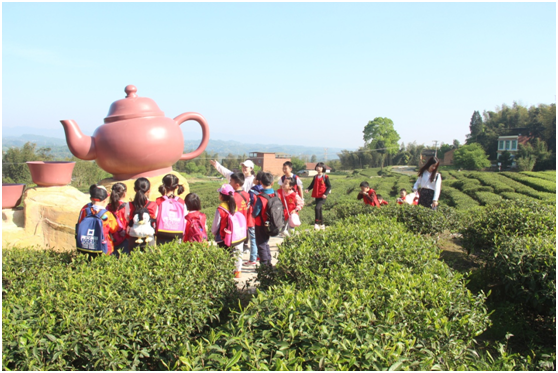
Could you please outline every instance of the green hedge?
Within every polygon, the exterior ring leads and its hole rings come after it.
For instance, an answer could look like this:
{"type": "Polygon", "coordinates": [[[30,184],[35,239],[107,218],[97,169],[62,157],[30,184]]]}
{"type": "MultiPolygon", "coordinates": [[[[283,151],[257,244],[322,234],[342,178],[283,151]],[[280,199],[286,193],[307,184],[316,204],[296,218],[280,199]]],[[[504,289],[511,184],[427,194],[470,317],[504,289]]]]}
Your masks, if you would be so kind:
{"type": "Polygon", "coordinates": [[[498,178],[498,174],[491,172],[470,172],[470,177],[480,180],[483,185],[489,186],[493,188],[495,193],[510,192],[516,191],[511,187],[502,182],[498,178]]]}
{"type": "Polygon", "coordinates": [[[475,197],[477,192],[481,192],[494,193],[494,189],[492,187],[488,186],[475,186],[471,187],[463,188],[461,191],[466,194],[470,196],[475,197]]]}
{"type": "Polygon", "coordinates": [[[492,205],[500,203],[503,201],[503,198],[499,195],[489,192],[480,191],[475,193],[476,199],[484,206],[488,205],[492,205]]]}
{"type": "Polygon", "coordinates": [[[476,210],[471,210],[470,221],[461,230],[463,237],[463,246],[470,252],[490,257],[495,246],[495,240],[499,238],[519,236],[535,236],[541,234],[555,234],[556,230],[556,206],[543,203],[535,200],[527,201],[517,201],[509,200],[493,205],[489,205],[482,209],[476,210]]]}
{"type": "Polygon", "coordinates": [[[439,251],[433,240],[413,234],[405,226],[385,217],[369,214],[349,218],[325,231],[297,235],[286,239],[280,247],[280,260],[272,273],[260,272],[260,281],[267,286],[245,309],[235,313],[226,325],[211,332],[202,340],[186,343],[176,368],[187,370],[385,370],[474,369],[479,362],[473,339],[485,330],[489,322],[483,294],[475,296],[468,291],[463,277],[438,260],[439,251]]]}
{"type": "Polygon", "coordinates": [[[2,365],[4,370],[158,370],[173,362],[185,338],[200,332],[206,325],[217,320],[220,314],[236,291],[231,257],[221,249],[197,244],[168,244],[144,253],[137,253],[117,259],[111,256],[103,256],[89,262],[82,254],[72,259],[69,255],[26,249],[4,250],[2,259],[3,293],[2,311],[3,339],[2,365]]]}
{"type": "Polygon", "coordinates": [[[505,192],[501,194],[502,197],[509,200],[532,201],[532,198],[524,194],[512,192],[505,192]]]}
{"type": "Polygon", "coordinates": [[[509,178],[517,181],[533,188],[539,191],[550,193],[556,193],[556,182],[554,182],[538,178],[530,177],[520,173],[508,172],[502,172],[501,174],[509,178]]]}
{"type": "Polygon", "coordinates": [[[499,291],[499,295],[509,301],[522,304],[528,310],[532,310],[539,314],[556,315],[556,236],[551,234],[546,235],[530,236],[504,237],[497,240],[493,255],[489,260],[487,273],[491,276],[492,281],[499,284],[495,289],[499,291]]]}
{"type": "Polygon", "coordinates": [[[539,172],[527,171],[523,171],[519,173],[522,174],[533,177],[538,178],[539,178],[556,183],[556,175],[555,171],[553,172],[539,172]]]}
{"type": "Polygon", "coordinates": [[[442,187],[440,199],[442,201],[448,201],[447,204],[461,210],[466,210],[478,206],[479,204],[477,201],[468,195],[448,185],[443,185],[442,187]]]}

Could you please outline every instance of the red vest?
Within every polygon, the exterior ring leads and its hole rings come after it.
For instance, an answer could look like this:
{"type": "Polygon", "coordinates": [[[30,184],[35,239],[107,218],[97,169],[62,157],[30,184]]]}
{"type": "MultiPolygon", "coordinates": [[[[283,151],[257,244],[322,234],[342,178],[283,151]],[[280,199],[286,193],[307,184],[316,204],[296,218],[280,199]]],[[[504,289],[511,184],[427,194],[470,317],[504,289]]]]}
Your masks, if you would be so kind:
{"type": "Polygon", "coordinates": [[[296,200],[297,193],[296,193],[293,188],[293,192],[286,196],[284,196],[283,191],[284,190],[280,189],[278,191],[278,196],[280,199],[284,207],[284,213],[285,219],[286,221],[289,217],[291,211],[295,210],[297,205],[296,200]],[[285,202],[287,206],[285,208],[285,202]]]}
{"type": "Polygon", "coordinates": [[[316,175],[315,177],[314,175],[314,181],[312,194],[312,198],[323,198],[324,194],[327,189],[327,187],[325,183],[325,179],[328,175],[323,174],[321,178],[316,175]]]}
{"type": "Polygon", "coordinates": [[[371,187],[367,193],[372,199],[372,201],[369,201],[369,199],[365,197],[363,197],[364,204],[374,206],[378,206],[379,208],[379,203],[377,199],[377,198],[375,191],[371,187]]]}
{"type": "Polygon", "coordinates": [[[234,196],[235,204],[236,202],[237,211],[242,213],[245,217],[247,222],[247,226],[251,226],[249,225],[248,224],[248,217],[249,209],[250,197],[247,192],[243,191],[239,192],[235,191],[234,196]]]}

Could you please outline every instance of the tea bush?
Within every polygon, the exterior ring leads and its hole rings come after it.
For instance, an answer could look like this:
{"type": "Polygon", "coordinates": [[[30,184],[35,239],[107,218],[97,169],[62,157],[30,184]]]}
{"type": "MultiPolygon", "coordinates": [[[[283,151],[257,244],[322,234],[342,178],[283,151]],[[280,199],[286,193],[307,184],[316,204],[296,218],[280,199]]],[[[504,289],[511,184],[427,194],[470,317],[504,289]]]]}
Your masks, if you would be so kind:
{"type": "Polygon", "coordinates": [[[58,261],[54,252],[23,249],[4,250],[2,261],[3,289],[2,315],[3,337],[2,365],[4,370],[108,370],[163,369],[166,362],[173,361],[185,338],[198,333],[207,325],[219,319],[221,313],[236,293],[236,286],[232,275],[233,265],[229,255],[219,248],[200,244],[170,244],[142,253],[137,253],[117,259],[107,255],[89,261],[81,254],[71,260],[63,253],[58,261]]]}
{"type": "Polygon", "coordinates": [[[463,277],[438,260],[439,250],[431,239],[413,234],[404,226],[386,217],[369,214],[345,219],[329,230],[297,235],[286,239],[280,247],[280,259],[274,272],[266,274],[267,286],[246,308],[234,313],[229,323],[196,342],[186,342],[176,367],[188,370],[201,369],[212,370],[395,370],[468,369],[479,357],[473,349],[473,338],[481,333],[489,323],[482,292],[476,297],[468,291],[463,277]]]}
{"type": "Polygon", "coordinates": [[[520,173],[508,172],[504,172],[500,174],[517,181],[533,188],[539,191],[550,193],[556,193],[556,182],[551,181],[538,178],[531,177],[520,173]]]}
{"type": "Polygon", "coordinates": [[[519,173],[521,174],[537,178],[539,178],[550,181],[556,183],[556,175],[555,171],[550,173],[546,172],[539,172],[527,171],[523,171],[519,173]]]}
{"type": "Polygon", "coordinates": [[[492,205],[500,203],[503,201],[503,198],[499,195],[489,192],[480,191],[475,193],[476,199],[484,206],[488,205],[492,205]]]}
{"type": "Polygon", "coordinates": [[[498,174],[490,172],[470,172],[470,177],[480,180],[483,185],[492,187],[495,193],[510,192],[516,191],[511,187],[502,182],[498,178],[498,174]]]}
{"type": "Polygon", "coordinates": [[[488,205],[483,209],[471,211],[470,219],[470,223],[466,224],[461,230],[463,237],[463,245],[468,252],[491,257],[496,239],[517,236],[536,236],[540,234],[555,234],[556,230],[556,206],[543,203],[535,200],[527,201],[517,201],[510,200],[492,205],[488,205]]]}
{"type": "Polygon", "coordinates": [[[497,240],[493,255],[489,260],[487,273],[491,276],[491,280],[500,284],[499,295],[509,301],[522,304],[527,310],[532,310],[538,314],[556,315],[556,236],[551,234],[546,235],[506,237],[497,240]]]}
{"type": "Polygon", "coordinates": [[[479,203],[474,199],[468,195],[448,185],[443,185],[441,190],[440,201],[447,201],[448,205],[456,208],[462,210],[466,210],[474,207],[479,206],[479,203]]]}
{"type": "Polygon", "coordinates": [[[555,199],[555,194],[553,193],[542,192],[534,189],[526,185],[502,175],[498,175],[500,181],[511,187],[518,193],[524,194],[524,195],[541,200],[546,200],[555,199]]]}
{"type": "Polygon", "coordinates": [[[503,198],[511,200],[530,201],[531,199],[532,198],[524,194],[512,192],[505,192],[500,195],[503,197],[503,198]]]}

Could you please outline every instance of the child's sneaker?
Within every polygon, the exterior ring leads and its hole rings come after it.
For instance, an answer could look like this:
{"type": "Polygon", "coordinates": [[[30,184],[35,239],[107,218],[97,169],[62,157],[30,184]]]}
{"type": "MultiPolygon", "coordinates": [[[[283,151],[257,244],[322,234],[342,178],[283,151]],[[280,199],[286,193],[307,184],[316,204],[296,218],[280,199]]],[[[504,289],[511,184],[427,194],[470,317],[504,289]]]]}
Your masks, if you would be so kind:
{"type": "Polygon", "coordinates": [[[257,262],[253,261],[247,261],[243,263],[243,266],[252,266],[257,264],[257,262]]]}
{"type": "Polygon", "coordinates": [[[234,273],[234,277],[237,278],[241,278],[241,271],[235,271],[234,273]]]}
{"type": "Polygon", "coordinates": [[[261,261],[260,260],[259,255],[257,258],[257,262],[261,261]]]}
{"type": "Polygon", "coordinates": [[[321,229],[320,226],[321,225],[315,224],[314,227],[315,230],[320,230],[321,229]]]}
{"type": "Polygon", "coordinates": [[[321,230],[325,230],[325,225],[321,225],[320,228],[321,230]]]}

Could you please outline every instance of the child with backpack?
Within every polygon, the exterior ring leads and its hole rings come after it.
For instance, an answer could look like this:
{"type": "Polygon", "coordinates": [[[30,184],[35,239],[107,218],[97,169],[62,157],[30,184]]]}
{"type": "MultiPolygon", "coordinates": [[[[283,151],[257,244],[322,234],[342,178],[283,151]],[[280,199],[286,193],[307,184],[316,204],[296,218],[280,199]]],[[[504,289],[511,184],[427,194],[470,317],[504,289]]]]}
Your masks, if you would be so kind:
{"type": "Polygon", "coordinates": [[[299,195],[301,199],[304,199],[303,192],[303,184],[301,179],[297,175],[292,173],[292,166],[293,168],[292,162],[288,161],[283,163],[283,170],[284,174],[279,180],[277,185],[282,186],[284,182],[285,178],[291,178],[295,180],[295,185],[293,189],[299,195]]]}
{"type": "Polygon", "coordinates": [[[273,175],[266,172],[261,175],[261,184],[263,188],[262,192],[258,194],[252,214],[255,219],[255,225],[256,241],[261,264],[271,266],[271,255],[269,245],[269,238],[272,236],[277,236],[283,228],[284,224],[283,206],[279,198],[277,198],[275,192],[272,187],[273,181],[273,175]]]}
{"type": "Polygon", "coordinates": [[[261,182],[261,178],[264,173],[263,171],[259,171],[256,176],[254,180],[254,184],[249,192],[250,202],[250,206],[248,216],[247,224],[250,243],[250,256],[249,260],[243,264],[246,266],[251,266],[256,264],[259,259],[258,252],[258,247],[256,242],[255,223],[255,219],[253,215],[253,211],[255,203],[256,203],[257,195],[261,193],[263,189],[261,182]]]}
{"type": "Polygon", "coordinates": [[[249,212],[250,208],[250,197],[248,193],[242,189],[245,181],[245,178],[243,174],[239,172],[236,172],[230,175],[230,184],[234,190],[234,194],[235,202],[237,207],[237,211],[241,212],[244,216],[247,223],[247,230],[246,239],[244,247],[247,252],[248,250],[247,244],[249,240],[249,236],[248,227],[253,226],[253,219],[248,219],[249,212]]]}
{"type": "Polygon", "coordinates": [[[284,209],[285,227],[281,234],[284,237],[289,236],[288,230],[294,230],[295,227],[300,225],[300,218],[298,217],[298,213],[302,208],[304,204],[304,201],[294,189],[296,185],[296,182],[294,178],[287,177],[285,178],[281,188],[277,192],[277,196],[283,203],[284,209]]]}
{"type": "Polygon", "coordinates": [[[162,180],[163,184],[158,189],[162,196],[157,198],[156,202],[158,206],[157,223],[156,236],[158,245],[171,242],[176,239],[183,240],[183,236],[185,229],[185,222],[186,211],[185,202],[178,195],[184,193],[184,187],[179,182],[178,177],[172,174],[166,174],[162,180]]]}
{"type": "Polygon", "coordinates": [[[118,224],[118,229],[116,233],[112,235],[114,246],[114,254],[118,257],[120,253],[129,254],[128,243],[126,235],[128,227],[128,222],[130,218],[130,208],[128,203],[123,200],[126,196],[127,188],[125,184],[119,182],[114,184],[111,189],[110,200],[107,206],[107,210],[113,214],[118,224]]]}
{"type": "Polygon", "coordinates": [[[156,220],[158,213],[158,206],[155,202],[149,201],[150,183],[148,179],[144,177],[139,177],[134,184],[134,190],[136,193],[133,201],[130,205],[130,220],[128,224],[128,242],[130,253],[139,247],[141,251],[148,246],[154,246],[155,243],[153,237],[155,232],[156,220]]]}
{"type": "Polygon", "coordinates": [[[206,215],[201,212],[201,202],[199,196],[194,193],[189,193],[185,198],[185,202],[187,209],[187,214],[185,218],[186,222],[183,238],[183,242],[208,242],[207,232],[206,215]]]}
{"type": "Polygon", "coordinates": [[[230,248],[232,256],[236,258],[234,275],[236,279],[241,277],[242,261],[243,243],[246,238],[246,221],[243,214],[238,212],[234,196],[234,188],[229,184],[225,184],[218,189],[220,204],[216,211],[212,226],[212,232],[219,247],[230,248]]]}
{"type": "Polygon", "coordinates": [[[312,189],[312,197],[315,198],[315,224],[314,226],[315,230],[325,229],[325,225],[323,224],[323,220],[322,207],[326,200],[327,196],[331,191],[331,185],[328,177],[325,172],[326,168],[324,162],[320,162],[316,164],[315,169],[319,174],[315,175],[310,185],[305,192],[307,193],[312,189]]]}
{"type": "Polygon", "coordinates": [[[115,234],[118,230],[118,224],[113,214],[105,209],[108,198],[108,194],[106,188],[102,186],[91,185],[89,190],[91,202],[86,205],[81,209],[76,226],[76,245],[78,253],[88,255],[90,259],[103,254],[110,255],[114,252],[114,244],[110,234],[115,234]]]}

